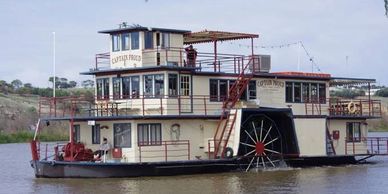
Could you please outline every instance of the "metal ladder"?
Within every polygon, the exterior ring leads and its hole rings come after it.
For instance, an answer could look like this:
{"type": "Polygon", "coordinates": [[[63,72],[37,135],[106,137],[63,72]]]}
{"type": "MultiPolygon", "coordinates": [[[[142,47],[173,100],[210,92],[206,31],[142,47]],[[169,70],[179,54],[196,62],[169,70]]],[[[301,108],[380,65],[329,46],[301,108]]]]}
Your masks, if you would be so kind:
{"type": "Polygon", "coordinates": [[[234,127],[237,115],[237,109],[233,109],[237,102],[245,91],[250,81],[253,77],[253,73],[248,74],[250,65],[256,65],[253,62],[254,57],[251,57],[249,61],[243,68],[241,72],[232,86],[229,90],[228,97],[224,100],[222,108],[221,116],[219,121],[217,127],[214,137],[214,158],[223,158],[228,144],[229,139],[234,127]]]}

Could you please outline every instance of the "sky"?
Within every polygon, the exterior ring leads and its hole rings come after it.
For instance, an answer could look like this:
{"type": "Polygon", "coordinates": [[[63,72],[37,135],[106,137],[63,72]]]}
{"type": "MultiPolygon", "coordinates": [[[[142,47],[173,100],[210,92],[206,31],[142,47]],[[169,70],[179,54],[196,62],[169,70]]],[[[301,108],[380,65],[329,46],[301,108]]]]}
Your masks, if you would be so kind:
{"type": "MultiPolygon", "coordinates": [[[[109,48],[109,37],[104,34],[98,34],[97,31],[117,28],[120,23],[137,24],[148,27],[157,27],[199,31],[205,29],[259,34],[260,38],[254,41],[256,54],[270,54],[272,58],[272,71],[298,71],[298,58],[300,58],[300,71],[312,72],[311,63],[305,52],[296,45],[279,48],[261,48],[260,46],[275,46],[301,41],[318,66],[313,68],[313,72],[329,73],[337,77],[375,78],[380,85],[388,85],[388,19],[385,15],[384,0],[237,0],[116,0],[112,1],[100,0],[17,0],[0,0],[0,79],[10,82],[15,79],[19,79],[26,83],[31,83],[35,86],[49,87],[48,77],[53,75],[53,31],[56,35],[56,75],[80,82],[92,78],[78,74],[94,67],[94,54],[107,52],[109,48]]],[[[249,54],[251,49],[241,45],[249,45],[250,41],[238,41],[233,44],[225,42],[219,46],[219,52],[249,54]]],[[[200,49],[212,48],[212,45],[201,45],[200,49]]]]}

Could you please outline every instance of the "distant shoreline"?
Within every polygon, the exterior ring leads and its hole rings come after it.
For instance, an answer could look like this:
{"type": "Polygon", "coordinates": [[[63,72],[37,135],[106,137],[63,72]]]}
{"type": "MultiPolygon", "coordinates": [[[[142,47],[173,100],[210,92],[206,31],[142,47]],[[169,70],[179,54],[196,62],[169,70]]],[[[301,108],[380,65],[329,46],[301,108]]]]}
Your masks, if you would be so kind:
{"type": "MultiPolygon", "coordinates": [[[[0,144],[15,143],[26,143],[30,142],[33,139],[34,133],[27,131],[19,131],[21,132],[9,133],[0,132],[0,144]]],[[[43,133],[39,134],[39,140],[42,141],[46,142],[53,141],[68,141],[69,137],[67,135],[46,133],[43,133]]]]}

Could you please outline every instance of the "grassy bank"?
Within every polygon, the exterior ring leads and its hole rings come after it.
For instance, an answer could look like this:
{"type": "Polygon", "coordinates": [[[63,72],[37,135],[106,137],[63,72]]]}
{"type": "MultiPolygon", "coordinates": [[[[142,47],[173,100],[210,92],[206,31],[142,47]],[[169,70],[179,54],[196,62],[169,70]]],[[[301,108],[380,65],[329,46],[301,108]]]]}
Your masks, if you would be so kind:
{"type": "MultiPolygon", "coordinates": [[[[10,134],[0,132],[0,144],[9,143],[22,143],[31,141],[33,139],[34,133],[26,131],[21,131],[23,132],[9,133],[10,134]]],[[[39,136],[39,140],[42,141],[66,141],[70,138],[67,135],[51,133],[41,133],[39,136]]]]}

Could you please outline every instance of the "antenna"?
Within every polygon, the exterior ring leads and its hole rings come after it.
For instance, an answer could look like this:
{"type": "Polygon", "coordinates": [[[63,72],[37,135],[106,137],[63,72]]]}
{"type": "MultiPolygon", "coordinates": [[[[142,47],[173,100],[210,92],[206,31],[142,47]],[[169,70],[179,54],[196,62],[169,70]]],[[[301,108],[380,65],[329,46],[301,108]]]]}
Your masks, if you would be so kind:
{"type": "Polygon", "coordinates": [[[55,32],[52,32],[53,36],[53,96],[55,99],[56,95],[56,36],[55,32]]]}

